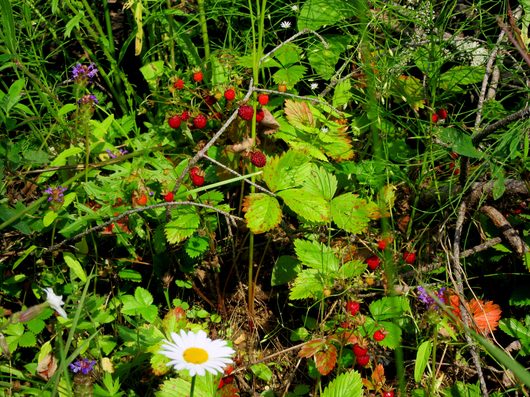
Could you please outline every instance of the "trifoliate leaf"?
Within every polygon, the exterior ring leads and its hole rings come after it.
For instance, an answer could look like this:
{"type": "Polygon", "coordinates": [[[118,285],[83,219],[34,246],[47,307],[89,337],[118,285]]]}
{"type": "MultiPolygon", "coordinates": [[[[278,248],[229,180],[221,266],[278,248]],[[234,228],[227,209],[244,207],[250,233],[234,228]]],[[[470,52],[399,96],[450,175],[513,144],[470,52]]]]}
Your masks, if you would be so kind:
{"type": "Polygon", "coordinates": [[[315,269],[306,269],[301,271],[295,280],[289,294],[289,298],[292,300],[304,299],[311,298],[317,300],[324,298],[324,291],[326,283],[325,280],[325,276],[319,271],[315,269]]]}
{"type": "Polygon", "coordinates": [[[367,229],[369,221],[380,217],[378,205],[374,203],[360,198],[356,195],[352,193],[346,193],[333,199],[331,203],[331,209],[332,219],[338,227],[350,233],[361,233],[367,229]]]}
{"type": "Polygon", "coordinates": [[[329,221],[331,216],[330,207],[330,203],[320,196],[312,193],[304,189],[289,189],[278,192],[278,196],[282,198],[292,211],[293,211],[298,215],[307,220],[313,222],[324,223],[329,221]]]}
{"type": "Polygon", "coordinates": [[[304,153],[293,150],[289,150],[280,157],[275,157],[269,158],[266,165],[263,169],[263,177],[267,185],[272,192],[277,192],[281,190],[297,187],[301,186],[307,179],[310,169],[310,158],[304,153]]]}
{"type": "Polygon", "coordinates": [[[330,274],[338,271],[339,267],[339,260],[331,247],[320,243],[300,239],[296,239],[294,243],[296,253],[299,260],[305,265],[321,272],[330,274]]]}

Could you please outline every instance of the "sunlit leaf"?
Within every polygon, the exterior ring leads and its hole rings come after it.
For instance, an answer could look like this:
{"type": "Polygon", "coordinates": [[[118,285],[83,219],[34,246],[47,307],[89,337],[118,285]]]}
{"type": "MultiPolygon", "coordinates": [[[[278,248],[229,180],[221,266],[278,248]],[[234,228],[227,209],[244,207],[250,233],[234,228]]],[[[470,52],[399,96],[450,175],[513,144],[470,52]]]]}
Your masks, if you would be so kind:
{"type": "Polygon", "coordinates": [[[279,202],[276,198],[264,193],[253,193],[247,196],[246,196],[243,202],[243,210],[245,213],[245,218],[247,221],[247,225],[252,232],[256,234],[263,233],[270,230],[275,227],[280,223],[282,217],[282,213],[279,202]]]}

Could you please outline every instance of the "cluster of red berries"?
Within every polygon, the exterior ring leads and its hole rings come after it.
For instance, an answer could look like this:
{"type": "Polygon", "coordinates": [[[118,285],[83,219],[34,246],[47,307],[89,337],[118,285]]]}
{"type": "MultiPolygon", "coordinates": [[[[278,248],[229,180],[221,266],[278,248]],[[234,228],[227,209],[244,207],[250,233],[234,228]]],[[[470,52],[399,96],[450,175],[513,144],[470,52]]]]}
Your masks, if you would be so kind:
{"type": "Polygon", "coordinates": [[[440,120],[444,120],[447,118],[448,114],[447,110],[442,108],[436,111],[436,113],[432,114],[431,119],[433,123],[437,123],[440,120]]]}
{"type": "MultiPolygon", "coordinates": [[[[252,106],[248,105],[241,105],[238,110],[238,114],[240,118],[246,121],[251,121],[254,116],[254,109],[252,106]]],[[[259,123],[264,120],[265,114],[262,108],[256,110],[256,122],[259,123]]]]}
{"type": "Polygon", "coordinates": [[[190,168],[189,172],[190,178],[194,186],[199,187],[204,185],[205,180],[205,176],[204,171],[202,171],[199,167],[195,166],[191,168],[190,168]]]}

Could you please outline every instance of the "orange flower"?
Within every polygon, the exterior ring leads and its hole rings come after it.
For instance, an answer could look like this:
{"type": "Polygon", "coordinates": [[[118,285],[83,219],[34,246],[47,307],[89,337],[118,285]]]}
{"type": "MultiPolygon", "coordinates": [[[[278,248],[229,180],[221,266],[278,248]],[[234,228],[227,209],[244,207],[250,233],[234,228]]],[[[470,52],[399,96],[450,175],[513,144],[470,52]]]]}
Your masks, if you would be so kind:
{"type": "MultiPolygon", "coordinates": [[[[484,302],[483,300],[472,299],[469,303],[465,305],[473,319],[475,327],[474,328],[485,335],[494,331],[495,331],[498,325],[502,312],[499,305],[489,301],[484,302]]],[[[457,295],[449,295],[449,301],[453,309],[453,313],[462,320],[460,308],[460,301],[457,295]]]]}

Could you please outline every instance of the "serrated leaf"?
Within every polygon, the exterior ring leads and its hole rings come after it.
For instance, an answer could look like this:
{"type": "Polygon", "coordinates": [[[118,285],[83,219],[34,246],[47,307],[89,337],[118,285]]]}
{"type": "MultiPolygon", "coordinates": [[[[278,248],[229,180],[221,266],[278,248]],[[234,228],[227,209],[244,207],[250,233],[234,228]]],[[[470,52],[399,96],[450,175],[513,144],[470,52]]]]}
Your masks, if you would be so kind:
{"type": "Polygon", "coordinates": [[[45,328],[46,324],[41,318],[37,317],[26,323],[26,325],[28,329],[29,330],[35,334],[38,334],[45,328]]]}
{"type": "Polygon", "coordinates": [[[298,354],[298,357],[303,358],[309,358],[313,356],[319,351],[326,345],[326,339],[322,338],[318,338],[307,342],[307,343],[303,345],[298,354]]]}
{"type": "Polygon", "coordinates": [[[63,252],[63,258],[65,262],[70,269],[76,277],[78,277],[84,284],[87,280],[87,276],[81,264],[78,260],[72,253],[68,252],[64,251],[66,252],[63,252]]]}
{"type": "Polygon", "coordinates": [[[354,2],[343,0],[307,0],[301,8],[297,23],[298,30],[301,31],[305,29],[316,30],[325,25],[335,25],[340,23],[345,18],[349,18],[355,14],[354,2]]]}
{"type": "Polygon", "coordinates": [[[350,100],[352,96],[351,87],[351,79],[346,79],[337,84],[335,88],[332,103],[334,107],[338,108],[342,106],[347,104],[350,100]]]}
{"type": "Polygon", "coordinates": [[[26,332],[18,339],[18,343],[20,347],[31,347],[36,346],[37,342],[35,334],[31,332],[26,332]]]}
{"type": "Polygon", "coordinates": [[[325,273],[334,273],[338,271],[339,267],[339,261],[332,248],[324,244],[301,239],[297,239],[294,243],[296,253],[299,260],[305,265],[325,273]]]}
{"type": "Polygon", "coordinates": [[[291,188],[298,187],[304,183],[310,171],[309,157],[304,153],[294,150],[289,150],[280,157],[273,157],[269,158],[266,165],[263,169],[263,178],[270,190],[274,192],[291,188]]]}
{"type": "Polygon", "coordinates": [[[367,264],[358,260],[353,260],[343,264],[339,269],[337,276],[338,278],[347,279],[357,277],[363,274],[366,270],[367,264]]]}
{"type": "Polygon", "coordinates": [[[379,218],[380,216],[378,205],[374,203],[360,198],[356,195],[352,193],[347,193],[334,198],[331,203],[331,209],[332,219],[338,227],[350,233],[357,234],[363,232],[367,229],[370,220],[379,218]]]}
{"type": "Polygon", "coordinates": [[[330,203],[320,196],[312,193],[304,189],[289,189],[278,192],[278,196],[282,198],[287,205],[292,210],[298,215],[307,220],[313,222],[324,223],[330,221],[331,209],[330,203]]]}
{"type": "Polygon", "coordinates": [[[294,65],[287,68],[280,69],[273,74],[272,77],[276,84],[286,84],[287,87],[291,88],[295,85],[302,80],[306,72],[306,68],[301,65],[294,65]]]}
{"type": "Polygon", "coordinates": [[[411,310],[410,309],[409,303],[407,298],[402,296],[394,296],[390,297],[384,297],[376,301],[372,302],[369,306],[370,313],[371,313],[375,320],[386,320],[401,317],[405,311],[411,310]]]}
{"type": "Polygon", "coordinates": [[[171,244],[175,244],[180,242],[191,236],[197,229],[200,223],[200,218],[194,209],[193,212],[181,213],[173,220],[166,224],[165,229],[165,233],[167,241],[171,244]]]}
{"type": "Polygon", "coordinates": [[[188,255],[192,258],[196,258],[204,253],[208,250],[209,246],[209,242],[208,238],[200,236],[193,236],[185,242],[185,250],[188,255]]]}
{"type": "Polygon", "coordinates": [[[280,223],[282,217],[282,213],[279,202],[276,198],[264,193],[253,193],[247,196],[246,196],[243,202],[243,209],[248,228],[255,234],[263,233],[270,230],[275,227],[280,223]]]}
{"type": "Polygon", "coordinates": [[[312,163],[311,171],[309,177],[306,181],[303,187],[306,191],[314,194],[319,195],[327,201],[331,201],[337,189],[337,178],[332,174],[327,171],[322,167],[318,167],[312,163]]]}
{"type": "Polygon", "coordinates": [[[423,376],[426,367],[430,359],[432,348],[432,340],[425,340],[419,347],[417,353],[415,362],[414,375],[415,382],[418,383],[420,382],[423,376]]]}
{"type": "Polygon", "coordinates": [[[324,376],[329,374],[334,368],[336,364],[337,360],[337,350],[335,346],[331,343],[327,343],[324,350],[318,351],[315,355],[315,361],[316,367],[319,373],[324,376]]]}
{"type": "Polygon", "coordinates": [[[283,67],[287,67],[300,61],[300,55],[302,51],[299,46],[292,43],[288,43],[280,48],[274,53],[274,58],[280,62],[283,67]]]}
{"type": "Polygon", "coordinates": [[[296,128],[315,127],[315,121],[312,114],[309,106],[306,101],[300,101],[286,100],[285,103],[285,109],[284,107],[285,116],[289,123],[296,128]]]}
{"type": "Polygon", "coordinates": [[[281,255],[276,261],[274,265],[272,270],[271,283],[272,286],[276,286],[286,284],[294,279],[301,269],[300,262],[295,258],[291,256],[281,255]]]}
{"type": "Polygon", "coordinates": [[[137,302],[142,305],[147,307],[153,303],[153,298],[150,292],[147,290],[141,287],[137,287],[134,295],[137,302]]]}
{"type": "Polygon", "coordinates": [[[321,397],[363,397],[362,383],[360,374],[356,371],[351,371],[343,373],[338,376],[331,382],[330,382],[321,395],[321,397]]]}
{"type": "Polygon", "coordinates": [[[482,66],[464,66],[457,66],[453,67],[442,74],[441,75],[438,81],[440,89],[447,91],[447,93],[454,92],[459,92],[462,90],[459,86],[473,84],[481,82],[485,72],[485,68],[482,66]]]}
{"type": "Polygon", "coordinates": [[[304,269],[299,273],[292,286],[289,295],[289,299],[294,300],[305,299],[309,298],[317,300],[324,298],[324,292],[325,286],[329,283],[325,282],[333,280],[325,280],[325,275],[315,269],[304,269]]]}

